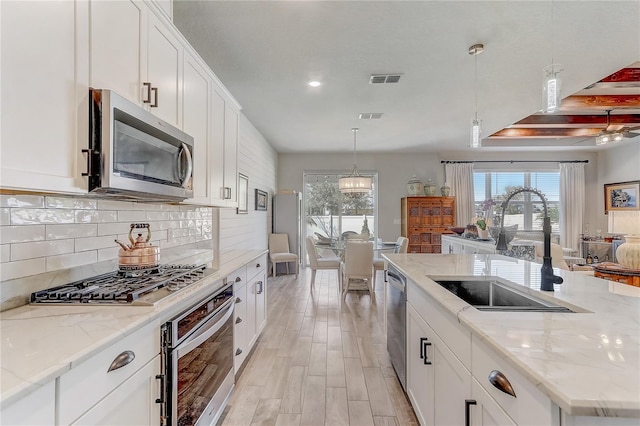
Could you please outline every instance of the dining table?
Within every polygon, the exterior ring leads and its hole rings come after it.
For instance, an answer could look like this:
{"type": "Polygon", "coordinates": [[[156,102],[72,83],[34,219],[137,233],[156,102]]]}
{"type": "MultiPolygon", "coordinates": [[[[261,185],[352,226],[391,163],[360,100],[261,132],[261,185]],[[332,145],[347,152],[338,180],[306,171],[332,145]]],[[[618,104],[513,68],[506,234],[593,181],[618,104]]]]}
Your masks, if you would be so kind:
{"type": "MultiPolygon", "coordinates": [[[[346,248],[346,244],[348,240],[333,240],[331,241],[317,241],[314,245],[319,253],[321,253],[320,250],[330,250],[337,256],[344,260],[344,255],[346,248]]],[[[393,251],[396,247],[396,241],[389,242],[374,240],[370,240],[370,242],[374,242],[373,247],[374,253],[384,251],[393,251]]],[[[357,240],[351,240],[354,241],[359,241],[357,240]]]]}

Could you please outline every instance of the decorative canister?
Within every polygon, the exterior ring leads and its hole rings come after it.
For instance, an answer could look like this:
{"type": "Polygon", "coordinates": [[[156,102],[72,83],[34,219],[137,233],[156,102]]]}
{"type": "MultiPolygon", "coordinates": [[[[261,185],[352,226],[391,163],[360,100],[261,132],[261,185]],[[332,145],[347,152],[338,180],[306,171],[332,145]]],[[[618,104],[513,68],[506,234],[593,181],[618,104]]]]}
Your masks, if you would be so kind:
{"type": "Polygon", "coordinates": [[[446,181],[444,185],[440,188],[442,197],[443,196],[446,197],[450,195],[450,188],[447,184],[446,181]]]}
{"type": "Polygon", "coordinates": [[[421,181],[417,178],[415,174],[414,174],[412,178],[407,184],[407,190],[409,195],[411,196],[415,196],[422,195],[423,193],[423,185],[421,181]]]}
{"type": "Polygon", "coordinates": [[[432,180],[428,178],[428,182],[424,185],[424,194],[427,196],[435,196],[436,192],[436,185],[432,183],[432,180]]]}
{"type": "Polygon", "coordinates": [[[616,258],[619,263],[627,268],[635,270],[640,270],[640,234],[631,234],[625,236],[625,242],[618,247],[616,251],[616,258]]]}

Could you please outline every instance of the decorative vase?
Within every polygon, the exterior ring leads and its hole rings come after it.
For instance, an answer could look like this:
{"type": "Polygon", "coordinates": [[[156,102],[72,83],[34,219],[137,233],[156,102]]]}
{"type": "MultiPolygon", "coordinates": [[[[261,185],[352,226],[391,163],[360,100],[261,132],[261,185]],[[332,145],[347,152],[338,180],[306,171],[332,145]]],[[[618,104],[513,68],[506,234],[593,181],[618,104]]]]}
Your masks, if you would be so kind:
{"type": "Polygon", "coordinates": [[[436,185],[432,183],[432,180],[428,178],[428,182],[424,185],[424,194],[427,196],[435,196],[436,192],[436,185]]]}
{"type": "Polygon", "coordinates": [[[450,194],[450,188],[445,182],[445,185],[441,187],[441,195],[445,197],[448,197],[450,194]]]}
{"type": "Polygon", "coordinates": [[[478,228],[478,238],[483,239],[489,239],[489,233],[488,229],[482,229],[478,228]]]}
{"type": "Polygon", "coordinates": [[[625,235],[625,242],[618,247],[616,251],[616,258],[619,264],[633,270],[640,270],[640,234],[625,235]]]}
{"type": "Polygon", "coordinates": [[[422,195],[423,193],[423,185],[421,181],[415,176],[417,175],[413,175],[413,177],[407,184],[407,190],[409,195],[411,196],[415,196],[422,195]]]}

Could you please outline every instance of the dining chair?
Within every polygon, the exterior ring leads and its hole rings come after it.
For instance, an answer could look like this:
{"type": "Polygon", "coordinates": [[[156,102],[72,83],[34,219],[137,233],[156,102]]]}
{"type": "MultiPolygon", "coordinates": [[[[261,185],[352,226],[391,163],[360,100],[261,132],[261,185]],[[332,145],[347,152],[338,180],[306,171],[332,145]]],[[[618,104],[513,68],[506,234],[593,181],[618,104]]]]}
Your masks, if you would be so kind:
{"type": "Polygon", "coordinates": [[[314,237],[308,236],[305,240],[310,267],[312,271],[311,280],[311,286],[314,287],[316,274],[317,270],[328,270],[335,269],[338,274],[338,288],[340,288],[340,258],[335,256],[329,257],[319,257],[315,244],[314,237]]]}
{"type": "MultiPolygon", "coordinates": [[[[393,253],[406,253],[408,248],[408,244],[409,242],[408,238],[400,236],[397,240],[393,249],[393,253]]],[[[373,263],[374,268],[372,284],[375,290],[375,284],[377,270],[378,271],[386,269],[386,262],[384,259],[375,257],[373,263]]]]}
{"type": "Polygon", "coordinates": [[[347,241],[346,244],[344,260],[342,264],[342,276],[343,296],[345,296],[350,287],[351,281],[356,279],[366,281],[370,295],[373,296],[372,280],[373,270],[373,243],[368,241],[347,241]]]}
{"type": "Polygon", "coordinates": [[[288,234],[284,233],[273,233],[269,235],[269,257],[272,263],[273,271],[273,277],[277,276],[276,275],[277,263],[286,263],[287,273],[289,275],[289,262],[294,262],[296,269],[295,275],[298,276],[298,255],[290,252],[288,238],[288,234]]]}

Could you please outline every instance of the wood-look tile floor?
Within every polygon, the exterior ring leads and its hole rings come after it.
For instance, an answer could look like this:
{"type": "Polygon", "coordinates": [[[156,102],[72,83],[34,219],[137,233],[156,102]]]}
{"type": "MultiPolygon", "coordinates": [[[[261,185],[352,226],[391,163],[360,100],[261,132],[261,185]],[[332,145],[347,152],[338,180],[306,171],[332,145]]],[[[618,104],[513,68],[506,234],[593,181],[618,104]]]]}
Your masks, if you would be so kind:
{"type": "Polygon", "coordinates": [[[310,285],[310,270],[303,267],[297,280],[293,274],[268,278],[268,323],[237,382],[234,392],[218,424],[239,426],[258,425],[355,425],[418,425],[417,419],[389,361],[383,329],[383,274],[378,272],[374,301],[366,291],[350,291],[343,300],[338,291],[337,272],[333,270],[318,270],[314,289],[310,285]]]}

